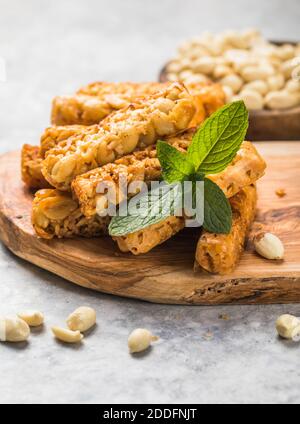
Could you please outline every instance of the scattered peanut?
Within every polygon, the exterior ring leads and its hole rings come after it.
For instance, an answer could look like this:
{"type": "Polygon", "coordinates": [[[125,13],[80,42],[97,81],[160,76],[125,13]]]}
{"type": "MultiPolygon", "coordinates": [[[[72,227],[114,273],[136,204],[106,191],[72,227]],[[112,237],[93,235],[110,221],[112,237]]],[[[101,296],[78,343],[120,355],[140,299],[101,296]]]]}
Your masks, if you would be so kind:
{"type": "Polygon", "coordinates": [[[284,247],[281,241],[278,237],[271,233],[262,233],[257,235],[254,239],[254,244],[256,252],[262,256],[267,259],[274,259],[276,260],[283,259],[284,253],[284,247]]]}
{"type": "Polygon", "coordinates": [[[64,342],[69,343],[74,343],[79,342],[83,339],[83,335],[78,331],[74,331],[55,326],[51,328],[53,333],[56,338],[64,342]]]}
{"type": "Polygon", "coordinates": [[[146,329],[143,329],[139,328],[137,329],[136,329],[129,335],[128,340],[128,345],[130,352],[131,353],[135,353],[143,351],[147,349],[150,345],[152,341],[155,341],[159,339],[159,337],[152,335],[152,333],[146,329]]]}
{"type": "Polygon", "coordinates": [[[27,323],[23,320],[17,317],[13,318],[5,317],[7,318],[0,318],[0,341],[5,342],[19,342],[27,340],[30,334],[30,329],[27,323]]]}
{"type": "Polygon", "coordinates": [[[18,313],[18,317],[25,321],[28,325],[33,327],[42,325],[44,321],[44,315],[40,312],[38,311],[28,310],[20,313],[18,313]]]}
{"type": "Polygon", "coordinates": [[[70,330],[83,332],[86,331],[96,324],[96,313],[94,309],[90,307],[84,306],[83,306],[78,308],[73,312],[71,313],[67,319],[67,324],[70,330]]]}
{"type": "Polygon", "coordinates": [[[276,321],[276,329],[279,335],[284,338],[289,339],[293,339],[300,335],[300,322],[299,318],[289,314],[282,314],[276,321]]]}
{"type": "Polygon", "coordinates": [[[218,34],[206,33],[185,42],[179,47],[177,57],[172,60],[167,67],[167,78],[172,81],[179,79],[185,83],[212,80],[219,82],[223,86],[227,102],[243,98],[242,93],[251,89],[251,93],[245,97],[248,109],[260,109],[264,108],[275,109],[281,109],[294,107],[300,104],[300,90],[299,86],[300,64],[300,46],[291,44],[276,45],[265,40],[258,30],[248,30],[240,32],[230,30],[218,34]],[[262,97],[255,96],[254,91],[259,93],[262,97]]]}

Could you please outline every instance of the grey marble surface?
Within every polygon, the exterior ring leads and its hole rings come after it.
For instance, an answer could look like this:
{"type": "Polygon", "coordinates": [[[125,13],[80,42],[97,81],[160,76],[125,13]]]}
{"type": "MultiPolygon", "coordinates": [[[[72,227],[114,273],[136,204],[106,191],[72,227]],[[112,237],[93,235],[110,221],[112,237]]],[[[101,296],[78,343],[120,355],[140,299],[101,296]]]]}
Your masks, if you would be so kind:
{"type": "MultiPolygon", "coordinates": [[[[279,340],[275,334],[274,322],[279,313],[290,312],[300,316],[300,305],[191,307],[156,305],[99,294],[75,286],[13,256],[4,246],[0,245],[0,314],[11,314],[22,309],[32,307],[43,310],[46,316],[46,325],[41,331],[34,331],[28,344],[0,344],[0,403],[125,402],[229,402],[300,402],[299,345],[279,340]],[[67,314],[81,304],[93,305],[98,315],[98,324],[80,346],[67,346],[55,341],[49,331],[51,324],[63,324],[67,314]],[[133,357],[128,354],[126,344],[128,332],[138,326],[149,328],[161,337],[161,341],[145,354],[133,357]],[[219,314],[229,314],[229,320],[220,319],[219,314]],[[211,338],[204,337],[208,331],[213,334],[211,338]]],[[[207,1],[135,0],[52,1],[28,0],[0,0],[0,56],[6,61],[7,81],[0,83],[0,152],[18,148],[25,142],[36,143],[42,129],[48,124],[51,98],[57,94],[70,93],[83,84],[95,80],[150,80],[156,78],[160,65],[173,54],[177,43],[204,30],[215,30],[259,26],[267,37],[300,40],[300,5],[298,0],[248,1],[227,2],[214,0],[207,1]]]]}

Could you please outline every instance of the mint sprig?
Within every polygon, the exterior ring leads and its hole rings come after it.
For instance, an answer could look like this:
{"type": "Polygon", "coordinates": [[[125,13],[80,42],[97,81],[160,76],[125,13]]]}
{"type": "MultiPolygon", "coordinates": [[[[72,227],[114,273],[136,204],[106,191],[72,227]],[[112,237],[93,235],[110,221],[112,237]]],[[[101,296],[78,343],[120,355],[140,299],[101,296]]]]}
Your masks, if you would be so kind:
{"type": "Polygon", "coordinates": [[[232,214],[230,204],[220,187],[204,176],[223,171],[233,160],[243,141],[248,127],[248,113],[243,101],[238,101],[226,105],[211,115],[197,131],[194,135],[191,143],[186,153],[182,153],[174,147],[163,141],[157,141],[157,155],[161,165],[163,178],[168,184],[177,182],[174,199],[170,209],[165,207],[166,201],[161,193],[153,191],[153,202],[149,204],[149,193],[139,194],[141,207],[133,211],[129,208],[127,217],[117,216],[113,217],[109,226],[109,234],[113,236],[120,236],[132,233],[165,219],[174,213],[182,197],[182,192],[181,188],[183,181],[189,180],[193,181],[204,180],[204,216],[203,229],[213,233],[229,233],[232,225],[232,214]],[[145,214],[146,205],[151,213],[145,214]]]}
{"type": "Polygon", "coordinates": [[[190,175],[194,173],[194,167],[192,163],[188,161],[186,153],[181,152],[171,145],[166,142],[158,141],[157,144],[157,155],[159,159],[162,169],[162,177],[166,182],[171,183],[181,181],[185,179],[190,175]]]}

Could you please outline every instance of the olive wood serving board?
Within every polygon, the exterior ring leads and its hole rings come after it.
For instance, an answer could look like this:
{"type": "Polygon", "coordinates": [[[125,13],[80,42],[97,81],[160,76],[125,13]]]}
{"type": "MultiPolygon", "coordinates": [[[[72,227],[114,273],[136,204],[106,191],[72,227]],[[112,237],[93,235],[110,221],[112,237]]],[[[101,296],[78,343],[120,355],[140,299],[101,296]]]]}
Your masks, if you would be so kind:
{"type": "Polygon", "coordinates": [[[242,304],[267,303],[287,303],[300,301],[300,142],[259,142],[256,147],[263,154],[268,164],[266,175],[258,183],[259,200],[256,220],[252,227],[251,234],[262,228],[276,233],[282,240],[285,246],[285,260],[278,262],[260,258],[254,251],[250,240],[238,266],[232,274],[224,276],[214,275],[193,271],[194,253],[200,230],[197,228],[184,230],[172,239],[142,256],[120,253],[115,243],[108,237],[91,239],[43,240],[36,237],[30,223],[32,193],[21,183],[19,170],[20,152],[10,152],[0,157],[0,236],[5,245],[16,255],[34,264],[58,275],[78,285],[102,292],[160,303],[187,304],[185,305],[237,303],[242,304]],[[287,195],[281,199],[274,193],[277,188],[285,188],[287,195]]]}

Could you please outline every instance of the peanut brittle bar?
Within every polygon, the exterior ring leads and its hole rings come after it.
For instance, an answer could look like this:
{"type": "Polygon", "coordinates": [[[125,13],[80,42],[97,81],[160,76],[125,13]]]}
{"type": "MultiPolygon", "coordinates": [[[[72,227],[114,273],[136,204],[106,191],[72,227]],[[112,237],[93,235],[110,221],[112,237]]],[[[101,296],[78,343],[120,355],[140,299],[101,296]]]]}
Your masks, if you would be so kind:
{"type": "MultiPolygon", "coordinates": [[[[97,193],[97,188],[101,182],[109,182],[115,188],[116,194],[116,198],[120,199],[124,199],[123,195],[119,194],[119,187],[121,178],[125,181],[127,185],[135,181],[143,181],[147,182],[159,180],[161,176],[161,169],[159,161],[157,157],[156,147],[152,145],[142,150],[134,152],[121,158],[114,162],[95,169],[79,176],[72,181],[72,190],[80,203],[83,213],[87,216],[93,216],[96,212],[98,203],[98,211],[100,203],[105,207],[106,203],[105,199],[106,195],[97,193]]],[[[191,129],[175,137],[168,139],[168,142],[181,151],[185,151],[190,143],[194,130],[191,129]]]]}
{"type": "Polygon", "coordinates": [[[96,134],[75,135],[61,142],[54,148],[47,152],[43,165],[43,174],[52,186],[64,191],[70,190],[71,181],[78,175],[113,161],[133,151],[138,148],[142,148],[155,143],[158,138],[173,135],[187,128],[195,113],[195,107],[192,97],[181,83],[172,83],[156,94],[141,100],[133,105],[109,115],[101,124],[96,134]]]}
{"type": "Polygon", "coordinates": [[[230,199],[233,217],[231,230],[229,234],[215,234],[204,231],[200,237],[197,245],[195,257],[195,264],[206,271],[213,273],[227,274],[233,271],[237,264],[243,251],[246,238],[250,227],[255,217],[256,205],[257,197],[255,184],[245,187],[238,193],[230,199]]]}
{"type": "Polygon", "coordinates": [[[119,249],[123,252],[130,252],[136,255],[143,253],[147,253],[149,251],[154,247],[164,242],[173,236],[180,231],[185,227],[185,222],[184,217],[180,217],[170,216],[165,220],[161,222],[151,225],[151,230],[149,226],[145,229],[140,230],[122,237],[113,237],[113,239],[117,241],[119,249]]]}
{"type": "Polygon", "coordinates": [[[84,134],[90,133],[91,134],[96,132],[97,126],[91,126],[89,127],[77,125],[67,126],[50,127],[45,130],[41,138],[40,146],[33,146],[28,144],[24,144],[21,151],[21,174],[23,182],[29,187],[35,189],[51,187],[49,183],[44,177],[42,173],[42,163],[46,153],[50,149],[56,146],[59,142],[77,134],[83,133],[84,134]]]}
{"type": "MultiPolygon", "coordinates": [[[[167,87],[168,83],[149,82],[147,83],[132,83],[128,82],[120,83],[114,83],[96,82],[79,89],[75,95],[63,96],[59,96],[55,97],[52,103],[51,121],[53,125],[71,125],[75,124],[88,125],[97,124],[112,112],[128,106],[132,103],[136,102],[138,98],[153,95],[167,87]]],[[[216,110],[225,104],[225,95],[220,85],[213,83],[196,83],[187,85],[187,87],[194,99],[196,111],[190,126],[197,126],[202,122],[216,110]]]]}
{"type": "Polygon", "coordinates": [[[35,197],[33,202],[32,217],[32,224],[36,233],[39,237],[47,239],[78,236],[93,237],[106,234],[109,222],[109,217],[100,217],[97,215],[91,218],[87,218],[83,216],[76,200],[72,199],[71,194],[62,192],[55,189],[43,189],[35,193],[35,197]]]}
{"type": "MultiPolygon", "coordinates": [[[[83,87],[77,91],[77,95],[99,96],[100,98],[107,97],[115,108],[119,108],[123,107],[122,100],[125,98],[134,101],[136,97],[153,94],[166,85],[166,83],[156,83],[152,82],[144,83],[114,83],[95,82],[83,87]]],[[[191,83],[185,84],[190,93],[193,95],[196,107],[196,113],[190,125],[191,127],[199,125],[202,122],[215,111],[225,104],[225,94],[220,84],[211,82],[207,82],[203,83],[191,83]]]]}
{"type": "Polygon", "coordinates": [[[149,83],[118,83],[96,82],[79,89],[75,95],[65,96],[58,96],[54,98],[52,103],[51,122],[55,125],[64,125],[77,124],[88,125],[97,124],[112,112],[128,106],[138,98],[155,94],[160,90],[167,86],[167,83],[163,84],[157,82],[149,83]]]}
{"type": "MultiPolygon", "coordinates": [[[[161,169],[159,161],[157,157],[155,146],[150,146],[144,150],[135,152],[130,155],[125,156],[118,160],[113,164],[108,164],[81,175],[76,178],[72,183],[72,189],[80,204],[83,212],[86,216],[93,216],[96,212],[98,203],[98,211],[101,204],[106,208],[105,194],[97,193],[97,188],[101,182],[108,182],[114,186],[117,193],[116,199],[124,199],[124,195],[118,195],[120,179],[122,176],[128,185],[134,181],[144,181],[147,183],[151,181],[158,180],[161,176],[161,169]]],[[[218,174],[214,174],[207,176],[212,180],[223,190],[227,197],[231,197],[243,187],[250,184],[255,181],[263,175],[265,168],[265,162],[258,153],[252,143],[245,141],[241,147],[232,163],[222,172],[218,174]]],[[[192,139],[195,130],[191,129],[177,136],[169,138],[167,142],[181,151],[186,151],[192,139]]]]}
{"type": "MultiPolygon", "coordinates": [[[[52,100],[51,123],[54,125],[69,125],[78,124],[87,126],[99,123],[102,120],[115,110],[120,108],[114,108],[106,101],[96,97],[80,95],[65,95],[61,96],[57,96],[52,100]]],[[[124,107],[129,104],[124,101],[123,103],[124,107]]]]}
{"type": "Polygon", "coordinates": [[[48,182],[45,179],[41,171],[42,161],[43,160],[40,155],[39,146],[33,146],[28,144],[24,144],[21,151],[21,171],[22,181],[29,187],[34,189],[39,188],[46,188],[50,186],[48,182]]]}

